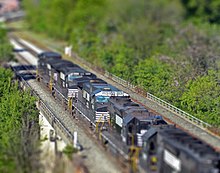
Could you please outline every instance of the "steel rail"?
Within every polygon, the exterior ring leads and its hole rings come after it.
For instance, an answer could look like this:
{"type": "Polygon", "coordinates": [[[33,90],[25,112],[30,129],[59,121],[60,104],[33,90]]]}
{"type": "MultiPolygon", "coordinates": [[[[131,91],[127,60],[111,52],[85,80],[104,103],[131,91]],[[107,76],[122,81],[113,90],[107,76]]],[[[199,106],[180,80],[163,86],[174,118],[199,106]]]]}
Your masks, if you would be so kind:
{"type": "MultiPolygon", "coordinates": [[[[41,97],[30,85],[22,76],[17,73],[16,69],[12,66],[11,67],[12,69],[20,79],[19,81],[21,82],[20,85],[25,91],[27,87],[30,91],[30,93],[38,98],[38,109],[44,113],[45,113],[48,118],[48,122],[50,117],[51,121],[56,124],[65,135],[69,141],[71,143],[72,143],[74,138],[73,135],[68,129],[56,115],[53,110],[51,110],[47,103],[45,103],[41,97]]],[[[26,66],[22,65],[21,66],[23,67],[33,75],[34,75],[26,66]]]]}

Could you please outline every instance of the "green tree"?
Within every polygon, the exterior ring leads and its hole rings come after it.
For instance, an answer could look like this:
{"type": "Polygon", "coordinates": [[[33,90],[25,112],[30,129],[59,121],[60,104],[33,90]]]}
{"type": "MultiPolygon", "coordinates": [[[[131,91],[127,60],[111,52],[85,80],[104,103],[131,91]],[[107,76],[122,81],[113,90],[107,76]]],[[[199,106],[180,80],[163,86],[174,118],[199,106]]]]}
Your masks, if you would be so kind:
{"type": "Polygon", "coordinates": [[[7,34],[5,29],[1,28],[0,29],[0,44],[1,42],[0,47],[0,63],[4,61],[8,61],[12,59],[13,59],[12,52],[11,54],[12,50],[12,46],[10,45],[6,36],[8,36],[5,34],[7,34]]]}
{"type": "Polygon", "coordinates": [[[188,17],[192,17],[196,18],[197,17],[204,21],[207,21],[213,23],[220,23],[220,16],[219,12],[220,8],[220,1],[218,0],[181,0],[182,3],[186,10],[186,13],[188,17]]]}
{"type": "Polygon", "coordinates": [[[220,97],[219,92],[220,94],[220,88],[218,82],[218,77],[215,71],[210,70],[207,75],[198,77],[197,79],[193,81],[193,80],[189,81],[187,85],[186,86],[186,90],[180,99],[181,101],[182,108],[187,110],[203,120],[212,124],[215,124],[220,125],[220,97]]]}
{"type": "Polygon", "coordinates": [[[144,88],[145,90],[158,96],[163,97],[167,94],[166,93],[171,86],[173,79],[172,68],[171,70],[170,66],[163,62],[158,60],[156,57],[152,57],[154,58],[144,59],[146,60],[142,61],[136,66],[134,74],[136,80],[136,84],[139,86],[145,87],[144,88]]]}
{"type": "Polygon", "coordinates": [[[36,172],[40,172],[39,155],[39,151],[38,149],[39,145],[38,141],[39,137],[39,133],[38,116],[39,112],[36,108],[35,104],[36,100],[34,97],[30,96],[30,93],[23,92],[18,90],[18,86],[16,83],[12,83],[12,71],[1,68],[0,69],[0,122],[1,120],[0,127],[0,172],[17,172],[21,173],[36,172]]]}

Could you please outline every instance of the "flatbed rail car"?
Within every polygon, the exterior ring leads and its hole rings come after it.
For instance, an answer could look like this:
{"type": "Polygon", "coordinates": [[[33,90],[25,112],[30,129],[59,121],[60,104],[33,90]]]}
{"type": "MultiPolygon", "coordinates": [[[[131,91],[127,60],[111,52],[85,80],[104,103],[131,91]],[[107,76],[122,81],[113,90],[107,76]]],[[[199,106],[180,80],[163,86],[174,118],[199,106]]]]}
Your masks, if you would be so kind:
{"type": "MultiPolygon", "coordinates": [[[[102,137],[103,144],[107,144],[109,150],[113,151],[116,156],[122,156],[130,161],[132,166],[132,171],[136,172],[138,162],[141,171],[151,173],[167,173],[171,171],[186,173],[184,166],[185,162],[181,162],[180,166],[174,166],[171,164],[167,164],[168,160],[167,158],[172,158],[173,155],[167,152],[174,150],[180,153],[189,145],[191,136],[185,132],[181,135],[188,135],[190,138],[186,138],[186,142],[181,145],[182,147],[179,148],[171,143],[168,148],[164,148],[163,147],[171,141],[175,144],[177,139],[170,137],[166,139],[162,136],[169,135],[167,128],[173,129],[163,120],[162,116],[153,113],[149,111],[144,107],[132,101],[127,94],[113,86],[98,78],[93,74],[70,62],[62,60],[56,57],[55,58],[46,56],[47,57],[38,61],[39,74],[45,83],[49,84],[51,91],[56,90],[58,95],[61,94],[64,99],[73,110],[75,115],[84,117],[96,128],[96,132],[102,137]],[[164,154],[160,154],[161,150],[166,150],[166,162],[164,159],[164,154]],[[162,146],[157,148],[152,143],[150,136],[157,146],[162,146]],[[153,133],[154,129],[161,129],[153,133]]],[[[197,173],[219,173],[219,154],[212,148],[212,154],[216,156],[213,162],[210,162],[207,169],[198,168],[197,173]]],[[[183,157],[195,157],[199,154],[199,150],[196,150],[192,153],[186,153],[183,157]]],[[[198,143],[202,143],[199,147],[205,147],[205,143],[197,139],[198,143]]],[[[196,166],[192,167],[188,170],[194,170],[196,166]]],[[[182,158],[176,161],[178,165],[182,158]]],[[[174,128],[178,131],[182,131],[179,128],[174,128]]],[[[197,162],[197,165],[204,162],[197,162]]]]}

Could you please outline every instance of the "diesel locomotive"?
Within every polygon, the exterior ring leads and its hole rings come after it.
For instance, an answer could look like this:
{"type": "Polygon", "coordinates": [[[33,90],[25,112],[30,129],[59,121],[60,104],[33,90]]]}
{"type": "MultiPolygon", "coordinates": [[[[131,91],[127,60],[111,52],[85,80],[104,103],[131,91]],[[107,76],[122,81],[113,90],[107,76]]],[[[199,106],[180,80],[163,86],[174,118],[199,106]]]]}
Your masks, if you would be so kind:
{"type": "MultiPolygon", "coordinates": [[[[94,74],[69,61],[62,59],[60,54],[53,52],[44,52],[38,55],[37,78],[50,88],[51,92],[58,98],[66,103],[72,111],[72,114],[83,117],[101,134],[103,142],[112,153],[118,157],[122,156],[127,159],[132,161],[132,164],[137,163],[139,168],[139,172],[156,173],[220,173],[220,154],[204,142],[192,136],[184,131],[169,124],[159,115],[147,109],[143,106],[133,101],[128,94],[100,79],[94,74]]],[[[133,169],[135,172],[137,169],[133,169]]]]}

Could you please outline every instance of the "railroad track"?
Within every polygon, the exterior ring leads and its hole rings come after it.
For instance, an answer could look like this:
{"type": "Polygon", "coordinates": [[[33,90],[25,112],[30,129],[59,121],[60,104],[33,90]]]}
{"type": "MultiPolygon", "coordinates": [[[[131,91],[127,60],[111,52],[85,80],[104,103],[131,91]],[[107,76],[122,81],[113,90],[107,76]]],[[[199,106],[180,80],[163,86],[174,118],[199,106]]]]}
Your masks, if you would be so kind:
{"type": "MultiPolygon", "coordinates": [[[[43,86],[38,82],[35,79],[27,80],[20,75],[21,82],[21,86],[25,88],[29,88],[32,94],[39,98],[39,103],[38,105],[40,110],[45,114],[47,119],[52,125],[64,141],[72,144],[73,138],[73,134],[76,130],[78,132],[79,142],[83,145],[84,149],[81,154],[84,158],[85,163],[91,172],[98,172],[102,171],[107,173],[118,172],[124,172],[124,168],[121,167],[112,156],[109,156],[100,145],[97,145],[98,143],[92,135],[87,130],[86,133],[82,125],[77,122],[73,119],[67,111],[56,101],[54,99],[51,94],[45,86],[43,86]]],[[[28,64],[29,64],[33,61],[28,58],[32,58],[38,54],[35,51],[34,55],[29,54],[27,58],[22,60],[22,55],[20,61],[25,64],[27,64],[23,66],[30,74],[31,72],[34,76],[33,69],[28,68],[28,64]]],[[[24,47],[27,51],[30,49],[19,43],[16,45],[20,45],[20,49],[24,47]]],[[[18,51],[19,54],[21,54],[27,55],[27,52],[25,51],[18,51]]],[[[13,39],[14,42],[17,42],[17,40],[13,39]]]]}
{"type": "MultiPolygon", "coordinates": [[[[28,74],[28,78],[30,78],[35,79],[36,71],[36,66],[34,65],[30,65],[30,62],[37,62],[35,61],[28,61],[28,59],[24,58],[24,56],[28,56],[29,58],[29,60],[34,58],[32,54],[27,53],[29,52],[24,52],[27,50],[23,50],[23,44],[22,47],[17,44],[17,40],[14,39],[10,42],[16,47],[14,48],[20,49],[16,57],[16,59],[22,64],[17,64],[16,66],[12,66],[11,65],[12,69],[19,78],[21,88],[25,89],[27,88],[30,90],[31,94],[37,97],[38,99],[38,108],[45,116],[47,120],[52,126],[57,131],[59,131],[59,134],[66,143],[72,143],[73,139],[73,135],[69,130],[55,114],[52,109],[50,109],[48,105],[43,100],[39,94],[35,91],[33,89],[29,84],[27,81],[26,77],[28,74]],[[23,73],[21,75],[20,72],[22,69],[23,73]]],[[[34,53],[34,51],[29,51],[32,53],[34,53]]]]}
{"type": "Polygon", "coordinates": [[[40,95],[36,92],[28,82],[27,80],[32,79],[36,80],[35,79],[36,71],[36,67],[32,65],[29,65],[29,62],[25,59],[20,56],[17,57],[17,59],[23,64],[19,64],[17,63],[13,65],[11,65],[11,67],[14,72],[19,80],[19,84],[21,88],[25,90],[29,90],[31,94],[37,98],[38,99],[37,104],[38,109],[41,111],[48,121],[56,131],[59,131],[59,134],[66,143],[72,143],[73,139],[73,135],[69,130],[56,115],[46,102],[44,102],[40,95]]]}
{"type": "MultiPolygon", "coordinates": [[[[215,148],[219,150],[220,150],[220,138],[206,129],[201,126],[199,126],[199,124],[203,123],[194,118],[189,115],[182,114],[182,117],[177,114],[177,112],[181,114],[181,110],[176,109],[176,108],[172,111],[168,110],[166,106],[170,107],[170,105],[166,105],[165,103],[158,104],[155,100],[159,99],[160,98],[155,98],[151,95],[148,96],[152,97],[150,99],[136,93],[131,89],[135,86],[126,87],[124,86],[128,83],[125,81],[121,81],[120,78],[115,77],[110,74],[105,73],[100,74],[99,71],[95,70],[88,63],[84,61],[75,54],[73,54],[73,58],[70,60],[95,74],[100,78],[122,90],[128,93],[135,100],[136,100],[155,112],[159,113],[161,115],[170,122],[171,122],[177,125],[189,133],[199,138],[215,148]]],[[[204,124],[205,127],[209,125],[204,124]]],[[[35,49],[35,55],[37,51],[35,49]]]]}

